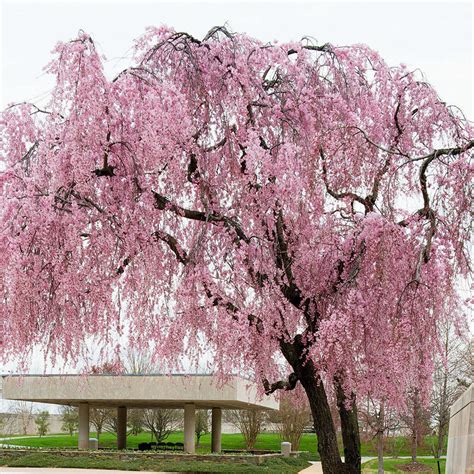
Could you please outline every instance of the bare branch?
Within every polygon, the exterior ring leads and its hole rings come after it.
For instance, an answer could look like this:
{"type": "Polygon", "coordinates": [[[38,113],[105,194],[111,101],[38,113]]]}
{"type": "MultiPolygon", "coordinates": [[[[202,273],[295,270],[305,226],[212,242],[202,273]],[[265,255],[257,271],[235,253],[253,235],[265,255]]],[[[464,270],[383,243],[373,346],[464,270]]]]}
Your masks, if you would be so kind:
{"type": "Polygon", "coordinates": [[[283,381],[281,380],[271,384],[265,377],[263,380],[263,384],[265,391],[265,395],[269,395],[278,390],[282,390],[289,391],[295,388],[298,381],[298,377],[295,373],[291,373],[289,376],[287,381],[283,381]]]}
{"type": "Polygon", "coordinates": [[[325,160],[325,156],[324,152],[322,148],[320,148],[320,155],[322,162],[323,179],[326,187],[327,193],[336,199],[340,200],[348,197],[352,199],[352,201],[356,201],[362,204],[367,211],[370,211],[370,206],[367,200],[356,194],[352,192],[343,192],[337,193],[330,188],[327,177],[327,170],[325,160]]]}
{"type": "Polygon", "coordinates": [[[160,230],[156,230],[153,235],[156,239],[165,243],[166,243],[175,255],[177,260],[182,264],[185,265],[188,263],[188,257],[187,253],[181,246],[178,242],[176,238],[169,234],[160,230]]]}
{"type": "MultiPolygon", "coordinates": [[[[325,44],[321,46],[311,45],[306,45],[302,46],[302,49],[311,50],[309,51],[327,52],[332,53],[331,45],[329,43],[325,43],[325,44]]],[[[287,52],[288,56],[289,56],[293,54],[297,54],[299,52],[295,49],[291,49],[287,52]]]]}
{"type": "Polygon", "coordinates": [[[204,212],[184,208],[173,203],[167,198],[152,190],[155,200],[155,206],[161,210],[168,210],[179,216],[192,220],[204,222],[209,222],[213,224],[223,223],[225,227],[234,231],[238,239],[247,243],[250,243],[250,239],[246,235],[237,220],[219,214],[214,212],[208,214],[204,212]]]}

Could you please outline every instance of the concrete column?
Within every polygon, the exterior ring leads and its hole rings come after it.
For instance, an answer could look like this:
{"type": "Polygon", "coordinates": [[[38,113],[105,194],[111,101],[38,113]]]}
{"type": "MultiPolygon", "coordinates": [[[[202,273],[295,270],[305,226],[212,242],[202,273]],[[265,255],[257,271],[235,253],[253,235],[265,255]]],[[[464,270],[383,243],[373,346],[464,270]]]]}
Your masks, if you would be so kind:
{"type": "Polygon", "coordinates": [[[187,453],[195,453],[195,404],[189,403],[184,405],[184,451],[187,453]]]}
{"type": "Polygon", "coordinates": [[[211,431],[211,440],[212,452],[219,453],[221,450],[221,441],[222,413],[222,409],[218,407],[214,407],[216,408],[212,408],[212,418],[211,422],[212,426],[211,431]]]}
{"type": "Polygon", "coordinates": [[[89,403],[79,403],[79,433],[78,448],[86,451],[89,447],[89,403]]]}
{"type": "Polygon", "coordinates": [[[119,406],[117,409],[117,449],[121,450],[122,449],[126,449],[127,433],[127,408],[124,406],[119,406]]]}

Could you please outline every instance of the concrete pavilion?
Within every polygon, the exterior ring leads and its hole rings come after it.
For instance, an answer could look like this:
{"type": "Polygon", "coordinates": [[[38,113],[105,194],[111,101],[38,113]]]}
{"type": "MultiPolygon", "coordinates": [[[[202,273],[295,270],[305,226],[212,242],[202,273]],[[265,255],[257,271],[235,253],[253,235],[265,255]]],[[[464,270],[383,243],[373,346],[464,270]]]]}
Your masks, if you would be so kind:
{"type": "Polygon", "coordinates": [[[213,452],[220,452],[221,448],[222,409],[278,409],[278,403],[275,397],[269,396],[260,399],[257,395],[256,385],[248,380],[234,376],[223,386],[219,386],[215,377],[211,375],[31,375],[11,375],[2,377],[4,399],[75,406],[79,406],[79,449],[89,449],[89,407],[103,408],[117,407],[117,449],[126,449],[127,408],[184,408],[184,450],[188,453],[195,453],[195,409],[212,409],[211,435],[213,452]]]}

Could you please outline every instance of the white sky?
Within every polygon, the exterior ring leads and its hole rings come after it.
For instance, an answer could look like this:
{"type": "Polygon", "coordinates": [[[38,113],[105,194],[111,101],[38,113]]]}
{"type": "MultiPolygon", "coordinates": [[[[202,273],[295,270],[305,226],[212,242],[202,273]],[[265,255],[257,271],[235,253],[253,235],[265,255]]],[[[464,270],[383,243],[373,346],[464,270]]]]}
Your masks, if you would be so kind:
{"type": "MultiPolygon", "coordinates": [[[[81,28],[91,34],[100,51],[107,56],[106,72],[111,77],[127,66],[132,41],[144,32],[146,26],[165,24],[202,38],[212,26],[227,24],[231,30],[246,33],[265,41],[277,40],[282,41],[298,40],[304,36],[314,37],[321,43],[329,42],[338,45],[365,43],[379,51],[390,65],[405,63],[410,67],[422,69],[430,83],[436,88],[442,99],[461,108],[469,119],[473,120],[473,8],[471,2],[330,2],[256,2],[198,2],[131,1],[126,2],[100,1],[65,1],[61,2],[8,0],[0,0],[1,32],[1,56],[0,109],[12,102],[29,101],[44,103],[53,84],[50,77],[41,71],[51,58],[50,51],[58,40],[72,39],[81,28]]],[[[42,357],[39,353],[31,369],[32,372],[43,371],[42,357]]],[[[7,372],[8,367],[0,367],[0,374],[7,372]]]]}
{"type": "Polygon", "coordinates": [[[50,52],[56,42],[73,38],[81,28],[91,34],[101,50],[107,57],[106,70],[110,75],[126,67],[132,40],[142,34],[146,26],[166,24],[201,38],[212,26],[226,24],[233,30],[247,33],[265,41],[277,39],[281,41],[297,40],[304,36],[312,36],[322,43],[329,42],[337,44],[365,43],[379,51],[390,65],[404,63],[414,68],[420,68],[446,102],[459,106],[470,119],[474,118],[472,101],[473,9],[471,2],[344,2],[226,2],[157,2],[72,1],[54,2],[41,1],[0,0],[2,8],[2,61],[1,66],[2,76],[0,108],[11,102],[29,100],[42,101],[53,85],[41,69],[51,59],[50,52]]]}

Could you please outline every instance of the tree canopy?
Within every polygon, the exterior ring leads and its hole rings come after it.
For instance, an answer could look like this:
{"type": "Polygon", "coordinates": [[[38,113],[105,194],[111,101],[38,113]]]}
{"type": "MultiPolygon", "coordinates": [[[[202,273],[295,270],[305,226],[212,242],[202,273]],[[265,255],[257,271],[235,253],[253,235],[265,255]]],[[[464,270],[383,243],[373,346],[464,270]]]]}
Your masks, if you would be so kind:
{"type": "Polygon", "coordinates": [[[102,60],[91,37],[83,33],[70,42],[58,43],[47,71],[57,79],[49,104],[43,108],[27,103],[13,105],[2,113],[1,282],[1,357],[10,359],[39,343],[51,353],[74,360],[80,357],[84,339],[92,335],[111,341],[125,333],[131,344],[149,348],[172,368],[182,353],[194,359],[211,349],[213,369],[222,375],[238,370],[263,381],[262,390],[293,387],[308,369],[315,380],[339,381],[344,393],[368,393],[399,403],[404,389],[416,382],[422,391],[430,381],[439,319],[459,317],[457,283],[469,273],[468,241],[470,229],[473,129],[457,108],[447,106],[418,72],[403,66],[389,67],[377,53],[364,45],[344,46],[318,45],[308,40],[287,44],[269,44],[217,27],[201,40],[165,27],[151,28],[135,42],[133,64],[110,81],[104,74],[102,60]]]}

